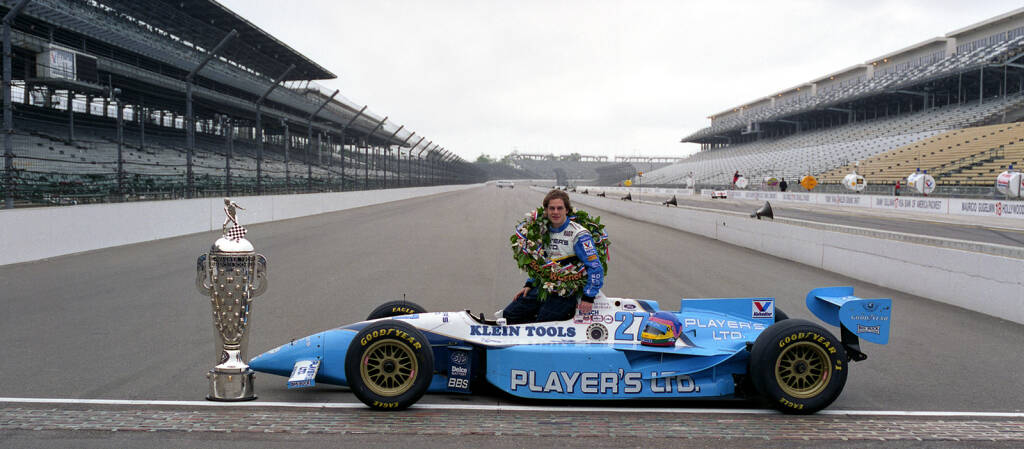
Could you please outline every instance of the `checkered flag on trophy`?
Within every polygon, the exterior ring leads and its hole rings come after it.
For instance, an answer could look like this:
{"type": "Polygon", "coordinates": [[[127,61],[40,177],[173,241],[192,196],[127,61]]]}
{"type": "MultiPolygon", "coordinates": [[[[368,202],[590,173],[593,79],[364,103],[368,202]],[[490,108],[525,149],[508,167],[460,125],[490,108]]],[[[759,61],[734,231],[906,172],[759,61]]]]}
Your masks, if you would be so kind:
{"type": "Polygon", "coordinates": [[[230,240],[237,242],[244,238],[247,232],[245,228],[238,224],[236,216],[236,209],[244,209],[236,203],[225,197],[224,202],[224,211],[226,215],[225,221],[222,227],[224,237],[230,240]]]}
{"type": "Polygon", "coordinates": [[[245,228],[235,223],[229,227],[224,235],[228,239],[237,242],[244,238],[247,232],[245,228]]]}

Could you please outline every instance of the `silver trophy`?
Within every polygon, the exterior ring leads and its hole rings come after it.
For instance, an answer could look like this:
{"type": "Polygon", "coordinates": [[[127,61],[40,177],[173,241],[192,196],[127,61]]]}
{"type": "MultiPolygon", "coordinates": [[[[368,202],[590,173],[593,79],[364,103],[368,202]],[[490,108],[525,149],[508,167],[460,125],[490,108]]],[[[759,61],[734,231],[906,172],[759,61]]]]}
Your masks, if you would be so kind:
{"type": "Polygon", "coordinates": [[[200,293],[211,298],[218,364],[208,372],[209,386],[208,400],[219,401],[242,401],[255,399],[253,384],[254,373],[243,360],[247,360],[248,338],[247,331],[251,314],[253,298],[264,293],[267,286],[267,260],[263,255],[255,253],[253,245],[245,239],[246,229],[238,224],[235,211],[242,208],[225,197],[224,211],[227,216],[222,227],[222,236],[212,246],[209,253],[201,255],[197,261],[196,285],[200,293]]]}

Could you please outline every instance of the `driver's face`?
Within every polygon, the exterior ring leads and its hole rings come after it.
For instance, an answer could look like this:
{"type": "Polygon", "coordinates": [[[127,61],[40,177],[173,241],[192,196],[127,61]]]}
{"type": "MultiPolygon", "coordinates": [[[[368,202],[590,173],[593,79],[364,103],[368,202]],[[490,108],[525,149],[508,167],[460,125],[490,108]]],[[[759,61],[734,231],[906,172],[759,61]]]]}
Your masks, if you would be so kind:
{"type": "Polygon", "coordinates": [[[561,226],[565,222],[567,210],[562,199],[556,199],[558,198],[549,200],[546,210],[546,215],[555,227],[561,226]]]}

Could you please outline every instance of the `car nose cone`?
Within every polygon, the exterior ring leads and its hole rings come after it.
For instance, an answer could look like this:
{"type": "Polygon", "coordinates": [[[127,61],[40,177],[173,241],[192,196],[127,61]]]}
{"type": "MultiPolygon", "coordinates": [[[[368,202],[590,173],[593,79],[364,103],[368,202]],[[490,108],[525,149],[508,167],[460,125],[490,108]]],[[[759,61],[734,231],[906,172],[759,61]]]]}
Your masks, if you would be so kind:
{"type": "Polygon", "coordinates": [[[284,376],[289,376],[296,362],[303,360],[322,360],[324,353],[324,332],[292,341],[255,357],[249,362],[250,368],[255,371],[284,376]]]}

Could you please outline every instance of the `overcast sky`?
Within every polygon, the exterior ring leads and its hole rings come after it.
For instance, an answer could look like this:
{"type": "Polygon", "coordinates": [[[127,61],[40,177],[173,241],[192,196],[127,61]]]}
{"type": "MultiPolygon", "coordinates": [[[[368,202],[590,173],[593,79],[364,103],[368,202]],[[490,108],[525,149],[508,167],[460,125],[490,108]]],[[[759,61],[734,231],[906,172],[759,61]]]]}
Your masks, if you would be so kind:
{"type": "Polygon", "coordinates": [[[338,0],[281,2],[277,0],[220,0],[224,5],[339,76],[321,83],[369,109],[471,161],[483,152],[497,158],[510,152],[605,155],[682,156],[697,151],[696,145],[678,143],[681,138],[710,124],[707,116],[1023,6],[1021,0],[807,1],[487,0],[338,0]]]}

